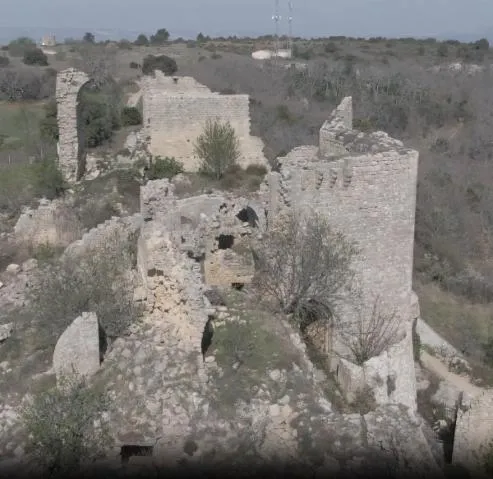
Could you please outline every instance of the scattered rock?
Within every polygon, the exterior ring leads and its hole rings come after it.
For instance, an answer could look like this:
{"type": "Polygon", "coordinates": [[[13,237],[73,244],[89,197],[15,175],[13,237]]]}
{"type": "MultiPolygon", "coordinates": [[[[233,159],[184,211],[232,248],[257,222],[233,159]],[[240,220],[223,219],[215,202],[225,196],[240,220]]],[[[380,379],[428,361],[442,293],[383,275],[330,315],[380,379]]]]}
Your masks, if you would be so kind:
{"type": "Polygon", "coordinates": [[[10,274],[16,274],[20,272],[21,268],[18,264],[17,264],[11,263],[13,264],[9,264],[6,269],[6,272],[10,274]]]}
{"type": "Polygon", "coordinates": [[[34,258],[33,258],[26,260],[22,265],[22,269],[24,272],[28,272],[33,270],[37,268],[38,266],[38,261],[34,258]]]}
{"type": "Polygon", "coordinates": [[[13,323],[6,323],[8,324],[0,325],[0,342],[2,342],[9,338],[12,333],[13,329],[13,323]]]}
{"type": "Polygon", "coordinates": [[[82,315],[75,319],[69,327],[61,335],[55,347],[53,358],[53,367],[58,380],[60,376],[73,374],[74,370],[81,375],[90,376],[96,372],[100,366],[99,331],[98,319],[95,313],[82,313],[82,315]]]}
{"type": "Polygon", "coordinates": [[[147,298],[147,293],[144,287],[139,287],[135,289],[134,293],[133,298],[135,302],[141,302],[146,300],[147,298]]]}

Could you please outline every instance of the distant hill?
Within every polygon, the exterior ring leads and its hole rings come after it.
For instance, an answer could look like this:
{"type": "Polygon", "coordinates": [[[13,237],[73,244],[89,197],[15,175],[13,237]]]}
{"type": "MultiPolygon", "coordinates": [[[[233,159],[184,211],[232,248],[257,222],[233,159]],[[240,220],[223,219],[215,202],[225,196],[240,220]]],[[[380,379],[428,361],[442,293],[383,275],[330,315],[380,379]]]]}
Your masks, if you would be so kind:
{"type": "Polygon", "coordinates": [[[58,42],[62,42],[68,38],[81,39],[86,32],[92,32],[95,36],[97,41],[114,40],[126,39],[133,40],[141,33],[151,34],[155,32],[148,32],[124,30],[110,29],[72,28],[50,27],[35,27],[31,28],[15,27],[6,27],[0,26],[0,44],[7,44],[12,40],[22,36],[27,36],[38,42],[44,36],[48,34],[54,34],[58,42]]]}
{"type": "MultiPolygon", "coordinates": [[[[146,30],[104,29],[73,27],[18,27],[4,26],[0,25],[0,44],[7,44],[12,40],[22,36],[26,36],[31,38],[36,41],[40,41],[42,37],[48,34],[54,34],[58,42],[62,42],[68,38],[81,39],[84,35],[88,31],[94,34],[97,41],[128,39],[132,41],[141,33],[150,35],[155,32],[151,30],[146,30]]],[[[458,32],[447,32],[429,36],[434,37],[440,40],[454,39],[463,42],[473,42],[482,38],[487,38],[493,45],[493,26],[483,32],[476,33],[458,32]]],[[[172,38],[176,38],[195,39],[198,32],[184,29],[180,30],[170,29],[172,38]]],[[[244,31],[238,31],[234,33],[223,31],[210,32],[204,31],[203,34],[214,36],[228,36],[234,34],[238,36],[257,36],[262,34],[244,31]]],[[[272,32],[264,32],[264,35],[272,32]]],[[[388,36],[382,33],[382,36],[388,36]]]]}

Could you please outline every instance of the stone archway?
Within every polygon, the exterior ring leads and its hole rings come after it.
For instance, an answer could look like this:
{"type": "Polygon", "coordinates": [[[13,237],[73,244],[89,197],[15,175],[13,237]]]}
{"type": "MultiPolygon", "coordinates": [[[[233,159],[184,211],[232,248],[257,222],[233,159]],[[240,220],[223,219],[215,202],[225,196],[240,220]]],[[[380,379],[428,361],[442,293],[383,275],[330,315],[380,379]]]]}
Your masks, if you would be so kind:
{"type": "Polygon", "coordinates": [[[85,73],[74,68],[70,68],[60,72],[57,76],[56,91],[58,129],[59,130],[58,151],[59,165],[62,173],[65,180],[71,183],[77,181],[83,176],[85,168],[85,151],[80,136],[80,131],[78,119],[78,104],[79,94],[81,90],[90,80],[89,76],[85,73]]]}

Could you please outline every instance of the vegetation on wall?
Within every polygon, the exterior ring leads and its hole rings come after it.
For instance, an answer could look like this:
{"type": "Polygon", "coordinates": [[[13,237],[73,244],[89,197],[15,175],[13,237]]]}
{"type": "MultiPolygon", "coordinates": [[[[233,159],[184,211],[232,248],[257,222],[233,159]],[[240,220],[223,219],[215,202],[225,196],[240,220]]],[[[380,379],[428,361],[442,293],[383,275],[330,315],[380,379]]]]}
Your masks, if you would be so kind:
{"type": "Polygon", "coordinates": [[[153,56],[155,55],[147,55],[144,59],[142,65],[142,73],[145,75],[153,75],[156,70],[163,72],[167,76],[173,75],[178,69],[177,64],[175,60],[165,55],[153,56]]]}
{"type": "Polygon", "coordinates": [[[200,172],[204,175],[219,179],[230,169],[235,166],[236,162],[240,156],[239,140],[233,127],[229,122],[222,122],[219,120],[209,120],[206,123],[203,133],[198,137],[194,146],[194,152],[201,161],[200,172]]]}

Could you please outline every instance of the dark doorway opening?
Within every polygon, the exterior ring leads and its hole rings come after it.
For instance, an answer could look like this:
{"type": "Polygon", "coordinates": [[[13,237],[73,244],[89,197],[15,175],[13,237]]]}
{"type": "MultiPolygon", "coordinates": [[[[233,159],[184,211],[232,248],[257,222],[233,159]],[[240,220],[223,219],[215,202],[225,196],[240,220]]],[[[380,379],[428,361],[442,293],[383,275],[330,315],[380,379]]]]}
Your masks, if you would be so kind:
{"type": "Polygon", "coordinates": [[[258,227],[259,223],[259,219],[258,216],[254,210],[249,206],[245,207],[247,208],[244,208],[236,215],[239,220],[245,223],[246,222],[253,228],[258,227]]]}
{"type": "Polygon", "coordinates": [[[206,323],[203,331],[201,343],[201,350],[204,362],[205,362],[205,356],[209,348],[212,343],[212,339],[214,334],[213,320],[210,316],[206,323]]]}
{"type": "Polygon", "coordinates": [[[123,445],[120,450],[121,460],[122,464],[128,464],[130,457],[135,456],[152,456],[153,452],[153,446],[131,445],[123,445]]]}
{"type": "Polygon", "coordinates": [[[218,248],[221,249],[230,249],[233,247],[234,243],[234,236],[232,235],[224,235],[220,234],[216,239],[218,242],[218,248]]]}

